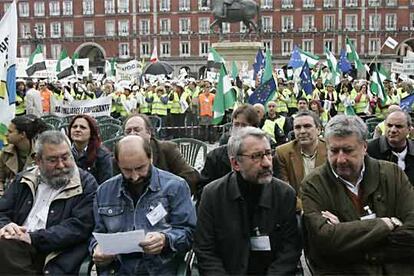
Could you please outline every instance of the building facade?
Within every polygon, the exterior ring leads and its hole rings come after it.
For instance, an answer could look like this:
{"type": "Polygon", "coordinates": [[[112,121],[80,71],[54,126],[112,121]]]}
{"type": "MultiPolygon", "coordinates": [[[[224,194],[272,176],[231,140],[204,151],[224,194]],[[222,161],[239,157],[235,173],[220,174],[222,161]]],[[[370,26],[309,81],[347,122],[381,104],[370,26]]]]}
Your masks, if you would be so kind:
{"type": "MultiPolygon", "coordinates": [[[[159,58],[169,62],[177,69],[186,65],[192,72],[198,72],[205,66],[209,48],[213,43],[218,41],[218,34],[210,32],[209,26],[213,20],[209,6],[213,0],[207,0],[208,7],[202,6],[202,0],[18,0],[18,57],[28,57],[38,44],[42,44],[46,59],[57,59],[62,49],[66,49],[70,55],[77,51],[80,57],[91,59],[91,67],[102,71],[104,60],[114,57],[120,62],[133,59],[148,60],[156,44],[159,58]]],[[[275,66],[282,66],[286,64],[295,44],[323,59],[325,46],[337,55],[345,45],[346,36],[353,42],[361,58],[368,64],[376,55],[379,62],[387,64],[405,55],[407,49],[414,49],[412,38],[414,30],[414,0],[256,0],[261,8],[260,18],[263,32],[260,39],[254,34],[248,35],[247,40],[261,41],[265,47],[271,48],[275,66]],[[389,35],[399,42],[399,46],[393,50],[382,46],[389,35]]],[[[228,41],[241,41],[246,28],[240,23],[224,24],[224,39],[228,41]]],[[[0,15],[3,15],[12,0],[0,0],[0,15]]]]}

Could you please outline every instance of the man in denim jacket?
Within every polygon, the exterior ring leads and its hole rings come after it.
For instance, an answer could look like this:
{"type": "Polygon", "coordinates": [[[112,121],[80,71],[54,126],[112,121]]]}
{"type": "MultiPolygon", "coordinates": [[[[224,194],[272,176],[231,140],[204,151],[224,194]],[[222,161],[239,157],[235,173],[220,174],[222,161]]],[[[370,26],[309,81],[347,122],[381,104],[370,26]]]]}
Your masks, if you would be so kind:
{"type": "Polygon", "coordinates": [[[99,187],[94,204],[94,213],[96,224],[94,232],[105,233],[123,232],[144,229],[146,234],[145,240],[136,245],[143,248],[144,253],[136,253],[113,255],[105,255],[95,239],[91,239],[90,250],[94,261],[101,273],[165,275],[176,274],[177,264],[173,260],[174,256],[180,253],[184,253],[191,248],[196,220],[195,210],[192,204],[189,187],[184,179],[152,166],[152,154],[149,142],[138,136],[127,136],[118,143],[115,149],[115,157],[122,174],[109,179],[99,187]],[[151,216],[153,209],[162,210],[160,216],[151,216]]]}

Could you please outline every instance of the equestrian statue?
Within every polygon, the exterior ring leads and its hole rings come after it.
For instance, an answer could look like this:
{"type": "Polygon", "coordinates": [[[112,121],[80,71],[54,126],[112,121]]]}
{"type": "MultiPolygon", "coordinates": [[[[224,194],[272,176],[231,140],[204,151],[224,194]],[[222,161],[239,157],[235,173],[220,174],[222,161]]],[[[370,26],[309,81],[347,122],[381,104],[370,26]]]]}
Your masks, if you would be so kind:
{"type": "MultiPolygon", "coordinates": [[[[242,21],[246,27],[247,31],[242,38],[244,38],[254,30],[260,37],[261,31],[261,27],[260,6],[253,0],[211,0],[211,10],[215,20],[210,25],[210,31],[213,32],[216,25],[219,28],[220,40],[223,40],[223,33],[222,22],[233,23],[242,21]],[[254,22],[254,18],[256,18],[257,24],[254,22]]],[[[202,6],[207,6],[207,0],[202,0],[202,6]]]]}

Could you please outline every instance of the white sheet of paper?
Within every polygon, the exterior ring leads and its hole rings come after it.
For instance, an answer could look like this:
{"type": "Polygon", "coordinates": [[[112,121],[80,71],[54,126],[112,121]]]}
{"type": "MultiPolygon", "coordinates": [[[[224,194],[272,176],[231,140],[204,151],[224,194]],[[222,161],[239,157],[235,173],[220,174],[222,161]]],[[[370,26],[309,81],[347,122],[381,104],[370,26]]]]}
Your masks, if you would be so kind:
{"type": "Polygon", "coordinates": [[[138,244],[145,238],[145,234],[144,230],[137,230],[133,231],[114,233],[92,233],[103,251],[104,254],[109,254],[113,255],[118,254],[125,254],[135,252],[143,252],[143,250],[138,244]]]}
{"type": "Polygon", "coordinates": [[[271,251],[271,248],[269,236],[259,236],[255,237],[251,237],[250,240],[251,250],[254,251],[271,251]]]}

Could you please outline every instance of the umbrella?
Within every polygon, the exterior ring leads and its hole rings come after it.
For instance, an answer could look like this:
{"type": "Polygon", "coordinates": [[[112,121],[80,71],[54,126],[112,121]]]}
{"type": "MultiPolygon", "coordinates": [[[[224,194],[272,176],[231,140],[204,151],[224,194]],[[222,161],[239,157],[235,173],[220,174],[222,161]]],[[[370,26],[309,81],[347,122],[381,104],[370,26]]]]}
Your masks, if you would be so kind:
{"type": "Polygon", "coordinates": [[[143,74],[158,75],[167,75],[173,72],[174,70],[172,66],[165,62],[159,61],[157,62],[149,64],[145,69],[144,68],[143,74]]]}

